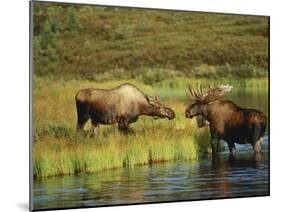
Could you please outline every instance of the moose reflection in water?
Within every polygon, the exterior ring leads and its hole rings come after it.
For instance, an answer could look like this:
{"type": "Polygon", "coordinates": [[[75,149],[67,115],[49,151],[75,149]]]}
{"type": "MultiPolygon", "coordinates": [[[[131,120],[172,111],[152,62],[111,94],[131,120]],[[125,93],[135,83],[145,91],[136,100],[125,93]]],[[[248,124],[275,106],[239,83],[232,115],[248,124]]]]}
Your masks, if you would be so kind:
{"type": "Polygon", "coordinates": [[[185,112],[186,118],[190,118],[197,117],[197,127],[203,127],[206,123],[206,119],[209,123],[209,127],[211,136],[212,153],[214,157],[218,151],[219,145],[219,140],[226,140],[231,155],[235,155],[235,143],[242,144],[250,143],[257,154],[261,151],[261,142],[265,132],[267,119],[265,114],[255,109],[248,109],[239,107],[233,102],[229,100],[220,100],[219,97],[223,96],[226,92],[230,92],[233,86],[225,85],[211,88],[204,95],[201,87],[195,91],[190,85],[189,87],[192,103],[187,108],[185,112]]]}
{"type": "Polygon", "coordinates": [[[173,119],[175,115],[174,111],[160,103],[159,97],[153,97],[145,94],[136,87],[128,82],[112,89],[83,89],[78,91],[75,97],[77,110],[77,115],[78,119],[77,124],[77,130],[82,130],[86,122],[90,119],[92,123],[91,134],[95,136],[98,124],[111,124],[118,123],[118,129],[127,135],[129,128],[129,124],[136,122],[141,114],[142,115],[151,116],[155,118],[164,118],[173,119]]]}

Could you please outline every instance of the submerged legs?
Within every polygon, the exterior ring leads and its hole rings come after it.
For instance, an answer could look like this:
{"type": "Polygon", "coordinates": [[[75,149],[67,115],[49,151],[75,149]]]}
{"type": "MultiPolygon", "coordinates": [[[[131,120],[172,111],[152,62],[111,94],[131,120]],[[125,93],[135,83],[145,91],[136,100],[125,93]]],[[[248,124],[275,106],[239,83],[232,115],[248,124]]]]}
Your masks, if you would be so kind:
{"type": "Polygon", "coordinates": [[[260,153],[261,151],[261,146],[262,138],[261,138],[257,141],[255,142],[257,143],[252,144],[253,150],[254,148],[255,153],[260,153]]]}
{"type": "MultiPolygon", "coordinates": [[[[220,147],[219,139],[217,137],[213,137],[211,141],[212,151],[212,156],[216,156],[219,151],[220,147]]],[[[227,142],[230,154],[233,156],[235,156],[236,152],[236,150],[234,142],[227,142]]]]}
{"type": "Polygon", "coordinates": [[[228,146],[230,154],[233,156],[236,154],[236,150],[235,145],[234,143],[228,143],[228,146]]]}
{"type": "Polygon", "coordinates": [[[218,145],[219,142],[217,141],[219,141],[218,138],[215,137],[211,139],[212,152],[212,156],[215,157],[217,155],[218,145]]]}

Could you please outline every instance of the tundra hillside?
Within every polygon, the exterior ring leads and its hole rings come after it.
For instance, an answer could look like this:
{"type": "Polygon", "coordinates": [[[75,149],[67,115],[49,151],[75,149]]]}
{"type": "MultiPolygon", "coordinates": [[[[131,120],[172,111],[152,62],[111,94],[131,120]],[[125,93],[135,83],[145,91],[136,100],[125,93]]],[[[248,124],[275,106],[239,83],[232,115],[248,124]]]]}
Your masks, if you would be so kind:
{"type": "MultiPolygon", "coordinates": [[[[187,85],[229,84],[233,85],[239,97],[247,93],[256,94],[267,93],[268,83],[268,17],[243,16],[187,12],[106,7],[34,2],[33,71],[32,125],[33,129],[33,174],[35,178],[82,173],[90,173],[106,169],[141,165],[174,160],[197,160],[201,154],[210,152],[210,136],[207,128],[197,129],[195,121],[186,120],[184,113],[187,105],[186,94],[187,85]],[[126,136],[119,133],[115,126],[104,126],[99,129],[99,133],[94,137],[75,132],[77,119],[74,97],[78,90],[88,88],[111,89],[123,83],[131,83],[150,96],[159,96],[162,103],[175,111],[176,117],[171,120],[164,119],[155,120],[150,117],[140,117],[138,121],[130,126],[133,131],[126,136]]],[[[90,130],[90,121],[85,125],[85,130],[90,130]]]]}
{"type": "Polygon", "coordinates": [[[217,78],[226,77],[230,78],[235,77],[241,78],[262,77],[267,76],[268,64],[268,17],[230,15],[203,13],[156,10],[105,7],[78,5],[74,6],[66,4],[40,3],[34,3],[34,73],[39,76],[51,76],[72,79],[80,78],[98,81],[103,81],[113,79],[139,79],[148,84],[176,76],[217,78]]]}

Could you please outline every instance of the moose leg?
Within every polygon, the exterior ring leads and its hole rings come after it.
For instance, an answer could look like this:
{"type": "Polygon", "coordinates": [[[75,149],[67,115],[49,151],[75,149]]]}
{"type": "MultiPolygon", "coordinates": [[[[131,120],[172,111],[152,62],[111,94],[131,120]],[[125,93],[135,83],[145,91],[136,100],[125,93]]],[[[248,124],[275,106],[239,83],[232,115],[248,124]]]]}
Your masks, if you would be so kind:
{"type": "Polygon", "coordinates": [[[217,153],[220,152],[220,143],[218,139],[216,147],[216,151],[217,153]]]}
{"type": "Polygon", "coordinates": [[[78,114],[77,126],[76,131],[79,132],[77,131],[82,131],[86,123],[89,119],[89,117],[85,114],[78,114]]]}
{"type": "Polygon", "coordinates": [[[125,134],[128,134],[129,130],[128,128],[129,122],[124,118],[120,118],[118,125],[118,127],[119,131],[125,134]]]}
{"type": "Polygon", "coordinates": [[[228,146],[230,154],[233,156],[236,154],[236,150],[234,142],[228,142],[228,146]]]}
{"type": "Polygon", "coordinates": [[[80,131],[82,131],[86,123],[89,119],[90,118],[89,115],[89,109],[86,105],[79,103],[81,102],[76,102],[77,112],[77,126],[76,128],[77,132],[80,131]]]}
{"type": "Polygon", "coordinates": [[[261,148],[262,136],[260,136],[264,134],[262,132],[261,134],[261,129],[263,128],[260,124],[256,124],[254,128],[254,130],[252,140],[252,146],[255,152],[257,153],[261,152],[261,148]]]}
{"type": "Polygon", "coordinates": [[[78,133],[78,131],[82,131],[85,125],[88,120],[88,118],[86,119],[78,118],[76,130],[78,133]]]}
{"type": "Polygon", "coordinates": [[[211,140],[212,151],[212,155],[213,157],[217,155],[217,151],[218,139],[217,137],[213,137],[211,140]]]}
{"type": "Polygon", "coordinates": [[[252,144],[253,150],[254,148],[255,153],[260,153],[261,151],[261,146],[262,138],[260,138],[260,139],[256,141],[256,142],[252,144]]]}
{"type": "Polygon", "coordinates": [[[255,161],[260,161],[262,157],[261,156],[261,146],[262,138],[260,138],[260,139],[255,142],[257,143],[253,143],[252,146],[254,150],[254,155],[253,157],[255,161]]]}
{"type": "Polygon", "coordinates": [[[100,125],[98,123],[92,120],[92,125],[90,131],[90,137],[96,136],[97,134],[98,125],[100,125]]]}

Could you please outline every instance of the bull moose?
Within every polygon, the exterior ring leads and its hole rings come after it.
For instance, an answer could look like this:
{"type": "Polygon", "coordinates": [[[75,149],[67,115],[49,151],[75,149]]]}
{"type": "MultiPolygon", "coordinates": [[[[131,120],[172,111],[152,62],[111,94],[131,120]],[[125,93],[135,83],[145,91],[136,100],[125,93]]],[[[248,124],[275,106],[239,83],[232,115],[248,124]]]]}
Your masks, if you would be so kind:
{"type": "Polygon", "coordinates": [[[211,137],[212,155],[216,155],[219,145],[219,140],[223,140],[227,142],[231,155],[235,155],[235,143],[242,144],[250,143],[257,154],[261,151],[261,142],[265,132],[267,121],[266,115],[258,110],[242,108],[238,106],[233,102],[229,100],[222,100],[218,98],[222,96],[227,92],[231,92],[232,86],[226,85],[222,85],[217,87],[210,88],[204,95],[201,87],[195,91],[190,85],[189,87],[192,103],[187,108],[185,112],[186,118],[190,118],[197,117],[197,123],[198,127],[206,126],[206,119],[209,123],[209,126],[211,137]]]}
{"type": "Polygon", "coordinates": [[[151,116],[155,118],[164,118],[173,119],[175,115],[174,111],[160,103],[159,97],[154,97],[147,95],[131,84],[126,83],[112,89],[95,89],[91,88],[79,90],[75,96],[77,111],[77,131],[82,130],[86,122],[91,119],[92,126],[90,131],[91,135],[95,135],[99,124],[103,124],[106,125],[118,123],[118,129],[127,135],[129,127],[128,129],[129,124],[136,122],[141,114],[142,115],[151,116]]]}

